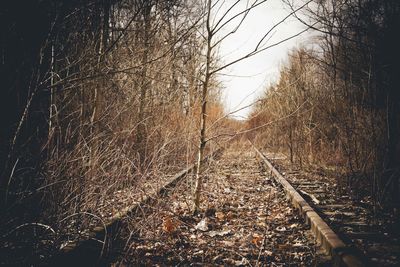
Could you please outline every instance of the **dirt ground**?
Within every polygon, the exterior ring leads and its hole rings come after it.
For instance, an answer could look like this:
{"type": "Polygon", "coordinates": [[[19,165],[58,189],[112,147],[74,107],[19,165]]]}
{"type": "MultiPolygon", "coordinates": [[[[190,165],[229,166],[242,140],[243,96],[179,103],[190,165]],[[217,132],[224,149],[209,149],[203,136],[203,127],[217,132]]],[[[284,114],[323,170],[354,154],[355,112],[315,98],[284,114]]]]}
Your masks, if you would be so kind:
{"type": "Polygon", "coordinates": [[[193,216],[190,209],[191,203],[191,177],[180,184],[166,197],[158,200],[157,204],[147,209],[152,212],[143,212],[142,216],[138,216],[128,219],[117,257],[110,265],[117,266],[135,265],[156,266],[214,266],[218,265],[241,266],[312,266],[328,264],[315,243],[308,228],[287,201],[282,190],[277,186],[272,178],[267,176],[262,165],[256,160],[254,152],[248,147],[235,147],[227,150],[219,160],[213,160],[205,166],[201,213],[193,216]]]}

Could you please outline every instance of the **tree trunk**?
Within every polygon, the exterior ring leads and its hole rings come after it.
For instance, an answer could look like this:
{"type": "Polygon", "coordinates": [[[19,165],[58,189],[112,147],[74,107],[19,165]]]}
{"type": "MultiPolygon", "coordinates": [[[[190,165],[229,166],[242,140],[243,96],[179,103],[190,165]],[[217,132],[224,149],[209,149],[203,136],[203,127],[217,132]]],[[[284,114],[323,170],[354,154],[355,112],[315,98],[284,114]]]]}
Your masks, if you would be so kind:
{"type": "Polygon", "coordinates": [[[292,165],[294,162],[294,147],[293,149],[294,144],[293,139],[292,126],[288,126],[290,127],[289,130],[289,142],[288,142],[290,157],[290,161],[292,165]]]}
{"type": "Polygon", "coordinates": [[[207,24],[207,45],[206,66],[205,79],[203,83],[202,94],[201,122],[200,125],[200,138],[198,155],[196,173],[196,180],[194,193],[193,210],[194,213],[198,212],[200,204],[200,199],[202,187],[202,163],[204,156],[204,151],[206,144],[205,134],[206,132],[207,105],[208,88],[211,74],[210,72],[211,58],[211,53],[212,47],[211,43],[212,39],[212,32],[210,26],[210,18],[211,4],[211,0],[208,0],[208,4],[207,24]]]}
{"type": "Polygon", "coordinates": [[[145,117],[146,99],[148,88],[147,74],[148,68],[148,55],[150,51],[149,45],[150,33],[149,35],[150,27],[150,15],[152,4],[150,1],[145,3],[143,11],[144,28],[143,31],[143,43],[144,49],[142,57],[142,69],[141,74],[140,93],[138,117],[138,123],[136,141],[136,145],[140,159],[141,165],[144,161],[146,151],[144,146],[145,130],[145,123],[144,121],[145,117]]]}

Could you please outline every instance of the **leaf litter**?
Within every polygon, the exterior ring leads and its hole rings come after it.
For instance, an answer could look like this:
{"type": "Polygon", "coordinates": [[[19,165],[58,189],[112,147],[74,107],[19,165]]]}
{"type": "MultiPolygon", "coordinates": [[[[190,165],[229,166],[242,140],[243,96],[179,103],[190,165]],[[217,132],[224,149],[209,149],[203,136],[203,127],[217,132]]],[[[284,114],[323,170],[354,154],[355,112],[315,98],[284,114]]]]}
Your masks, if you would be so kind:
{"type": "Polygon", "coordinates": [[[321,252],[312,238],[308,227],[286,199],[282,189],[276,186],[271,177],[266,176],[251,150],[228,149],[220,159],[206,166],[202,196],[201,213],[193,216],[190,209],[191,199],[190,178],[185,182],[181,182],[167,197],[161,198],[151,207],[150,212],[140,217],[127,218],[124,228],[126,232],[122,239],[123,246],[117,258],[113,260],[112,265],[178,266],[216,266],[220,265],[241,266],[313,266],[326,259],[320,255],[321,252]]]}

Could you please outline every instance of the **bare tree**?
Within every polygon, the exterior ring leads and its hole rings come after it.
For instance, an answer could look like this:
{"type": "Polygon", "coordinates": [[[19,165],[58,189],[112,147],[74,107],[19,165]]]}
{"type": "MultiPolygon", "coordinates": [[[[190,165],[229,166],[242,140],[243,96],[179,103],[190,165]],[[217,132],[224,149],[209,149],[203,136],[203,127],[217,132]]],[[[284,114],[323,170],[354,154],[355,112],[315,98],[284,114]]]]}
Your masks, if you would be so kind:
{"type": "Polygon", "coordinates": [[[243,23],[251,11],[267,2],[267,0],[261,0],[247,1],[246,6],[239,11],[235,11],[242,2],[238,0],[233,3],[228,5],[225,10],[219,16],[219,12],[224,6],[226,2],[207,0],[205,3],[206,14],[205,21],[205,32],[203,36],[206,42],[205,55],[205,68],[203,76],[202,92],[201,99],[202,104],[201,111],[201,119],[199,137],[199,142],[197,163],[196,178],[193,200],[193,212],[199,211],[202,182],[202,163],[204,156],[204,151],[207,143],[206,134],[207,106],[207,102],[210,86],[210,80],[217,74],[228,67],[248,58],[256,55],[270,48],[280,44],[297,36],[308,30],[309,26],[304,30],[272,44],[267,44],[266,40],[276,28],[283,23],[294,14],[306,6],[312,1],[306,2],[301,6],[294,10],[284,18],[269,29],[266,32],[261,38],[253,50],[247,52],[235,59],[219,66],[215,62],[215,57],[216,51],[219,45],[232,35],[236,33],[243,23]],[[228,29],[232,29],[227,33],[222,33],[228,29]]]}

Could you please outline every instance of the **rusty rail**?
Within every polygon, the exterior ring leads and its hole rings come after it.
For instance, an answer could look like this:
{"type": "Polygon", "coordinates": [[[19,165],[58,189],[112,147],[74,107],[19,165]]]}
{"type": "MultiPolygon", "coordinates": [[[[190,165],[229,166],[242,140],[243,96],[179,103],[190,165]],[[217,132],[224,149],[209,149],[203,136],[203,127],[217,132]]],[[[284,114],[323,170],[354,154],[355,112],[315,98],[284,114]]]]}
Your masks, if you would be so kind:
{"type": "Polygon", "coordinates": [[[288,198],[292,203],[294,207],[298,210],[305,220],[307,224],[309,224],[312,232],[316,239],[329,256],[331,256],[334,266],[347,266],[352,267],[367,266],[366,260],[351,248],[346,245],[328,225],[307,202],[293,187],[279,172],[263,154],[260,150],[257,149],[253,143],[249,140],[253,148],[257,154],[268,167],[276,180],[283,188],[286,193],[288,198]]]}

